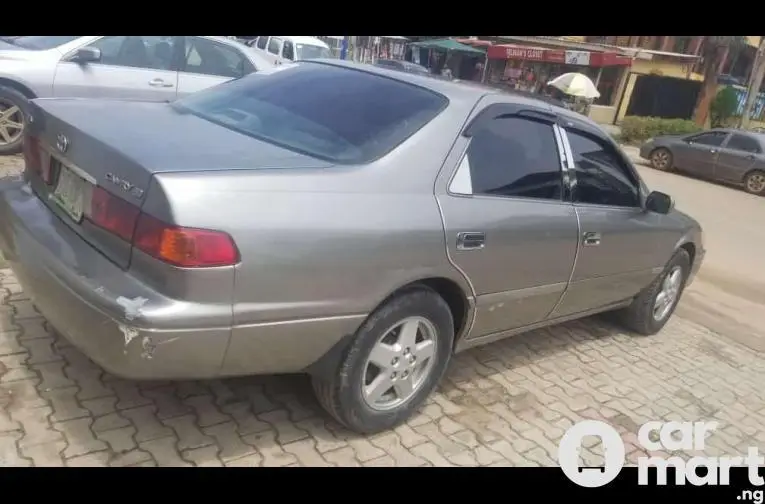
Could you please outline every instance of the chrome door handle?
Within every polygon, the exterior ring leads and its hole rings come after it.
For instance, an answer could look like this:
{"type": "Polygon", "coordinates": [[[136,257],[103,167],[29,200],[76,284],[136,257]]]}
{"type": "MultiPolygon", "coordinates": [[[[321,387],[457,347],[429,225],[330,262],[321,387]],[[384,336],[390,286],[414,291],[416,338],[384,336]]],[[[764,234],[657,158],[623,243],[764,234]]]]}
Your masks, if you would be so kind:
{"type": "Polygon", "coordinates": [[[588,232],[583,234],[583,244],[586,246],[594,246],[599,245],[601,241],[601,237],[600,233],[592,232],[588,232]]]}
{"type": "Polygon", "coordinates": [[[148,84],[153,87],[173,87],[173,83],[166,83],[163,79],[157,78],[153,79],[148,84]]]}
{"type": "Polygon", "coordinates": [[[715,149],[710,149],[710,151],[709,152],[713,154],[717,152],[717,150],[715,149]]]}
{"type": "Polygon", "coordinates": [[[472,250],[483,249],[485,246],[485,232],[461,232],[457,234],[457,250],[472,250]]]}

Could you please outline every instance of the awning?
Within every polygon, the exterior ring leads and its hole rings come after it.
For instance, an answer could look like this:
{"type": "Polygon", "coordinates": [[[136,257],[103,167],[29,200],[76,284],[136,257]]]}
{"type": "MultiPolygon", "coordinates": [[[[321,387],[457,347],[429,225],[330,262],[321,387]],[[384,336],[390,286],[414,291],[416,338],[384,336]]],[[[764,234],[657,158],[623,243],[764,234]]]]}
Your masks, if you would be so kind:
{"type": "Polygon", "coordinates": [[[490,59],[536,61],[563,64],[596,67],[613,66],[630,66],[632,62],[631,58],[610,52],[601,52],[577,50],[551,49],[549,48],[508,44],[501,44],[488,47],[486,56],[490,59]]]}
{"type": "Polygon", "coordinates": [[[484,51],[472,47],[461,43],[453,39],[434,39],[411,43],[410,46],[428,49],[433,49],[445,51],[453,51],[479,55],[485,55],[484,51]]]}

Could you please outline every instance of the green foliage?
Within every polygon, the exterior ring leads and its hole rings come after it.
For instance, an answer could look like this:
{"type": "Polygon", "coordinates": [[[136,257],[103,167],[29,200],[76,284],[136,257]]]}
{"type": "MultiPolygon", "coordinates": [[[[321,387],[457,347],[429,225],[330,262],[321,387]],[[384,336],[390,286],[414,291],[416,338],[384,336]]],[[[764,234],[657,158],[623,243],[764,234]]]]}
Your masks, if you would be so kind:
{"type": "Polygon", "coordinates": [[[738,93],[732,86],[726,86],[718,91],[710,107],[711,123],[711,127],[725,127],[730,126],[731,121],[734,117],[738,104],[738,93]]]}
{"type": "Polygon", "coordinates": [[[681,119],[667,119],[655,117],[626,116],[620,124],[621,133],[620,140],[625,143],[641,142],[653,137],[665,135],[677,135],[693,133],[702,129],[692,121],[681,119]]]}

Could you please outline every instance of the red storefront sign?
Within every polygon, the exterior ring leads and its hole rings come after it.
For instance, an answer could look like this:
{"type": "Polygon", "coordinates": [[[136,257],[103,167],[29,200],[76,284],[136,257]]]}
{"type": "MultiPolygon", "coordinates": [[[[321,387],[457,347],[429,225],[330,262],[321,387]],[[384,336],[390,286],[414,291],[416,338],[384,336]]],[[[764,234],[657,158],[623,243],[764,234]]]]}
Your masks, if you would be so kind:
{"type": "MultiPolygon", "coordinates": [[[[533,61],[554,63],[558,63],[562,64],[566,62],[566,51],[561,49],[551,49],[539,47],[524,46],[501,44],[487,47],[487,58],[492,59],[533,61]]],[[[632,62],[631,58],[618,55],[614,53],[596,52],[589,52],[589,66],[599,67],[602,66],[630,66],[632,62]]]]}
{"type": "Polygon", "coordinates": [[[489,59],[504,59],[531,61],[563,62],[564,58],[564,51],[537,47],[510,45],[494,45],[487,48],[487,55],[489,59]]]}
{"type": "Polygon", "coordinates": [[[631,66],[632,60],[630,57],[619,55],[615,53],[611,53],[603,52],[605,53],[592,52],[590,58],[590,66],[596,67],[615,66],[631,66]]]}

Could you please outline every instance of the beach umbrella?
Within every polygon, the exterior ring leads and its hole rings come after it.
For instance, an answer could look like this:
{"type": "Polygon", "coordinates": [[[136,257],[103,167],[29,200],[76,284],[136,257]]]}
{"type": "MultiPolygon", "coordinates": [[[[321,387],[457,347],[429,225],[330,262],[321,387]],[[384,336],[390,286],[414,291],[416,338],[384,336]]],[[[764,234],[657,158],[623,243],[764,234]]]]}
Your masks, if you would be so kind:
{"type": "Polygon", "coordinates": [[[591,79],[584,74],[571,72],[563,74],[548,82],[549,86],[556,88],[567,95],[589,99],[599,98],[600,94],[591,79]]]}

